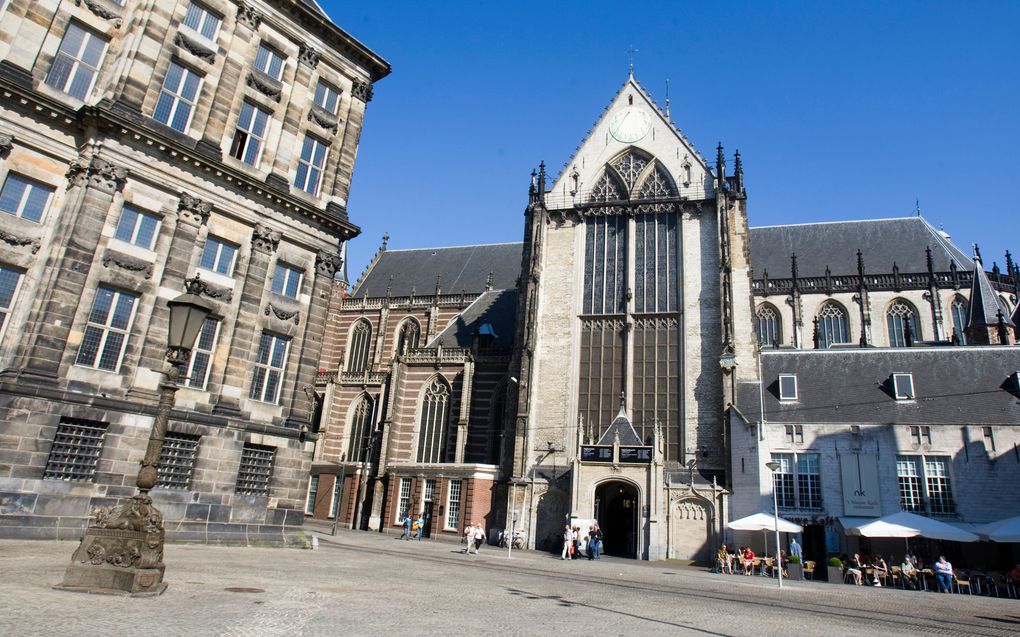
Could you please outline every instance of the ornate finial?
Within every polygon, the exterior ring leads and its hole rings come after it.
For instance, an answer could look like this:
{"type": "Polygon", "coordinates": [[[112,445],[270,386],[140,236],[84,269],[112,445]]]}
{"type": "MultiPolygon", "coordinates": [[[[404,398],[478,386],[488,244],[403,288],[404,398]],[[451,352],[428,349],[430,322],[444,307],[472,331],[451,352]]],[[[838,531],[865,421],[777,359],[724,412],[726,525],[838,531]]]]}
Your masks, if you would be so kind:
{"type": "Polygon", "coordinates": [[[628,69],[629,79],[633,79],[634,55],[640,51],[633,46],[634,45],[630,45],[627,51],[629,60],[628,69]]]}
{"type": "Polygon", "coordinates": [[[385,251],[387,248],[388,242],[391,236],[387,233],[389,232],[384,232],[384,234],[382,238],[382,242],[380,250],[385,251]]]}
{"type": "Polygon", "coordinates": [[[915,215],[918,217],[922,216],[921,215],[921,210],[919,204],[919,198],[915,198],[915,215]]]}
{"type": "Polygon", "coordinates": [[[926,246],[926,265],[928,273],[932,273],[934,269],[933,262],[932,252],[930,246],[926,246]]]}
{"type": "Polygon", "coordinates": [[[534,197],[537,191],[537,182],[536,171],[533,169],[531,172],[531,177],[530,181],[529,194],[530,197],[534,197]]]}
{"type": "Polygon", "coordinates": [[[1014,271],[1014,267],[1015,265],[1012,259],[1012,255],[1008,249],[1005,253],[1005,255],[1007,274],[1012,276],[1014,271]]]}
{"type": "Polygon", "coordinates": [[[820,343],[819,320],[816,315],[813,319],[813,338],[814,348],[818,350],[820,343]]]}
{"type": "Polygon", "coordinates": [[[794,280],[798,280],[798,272],[797,257],[795,253],[791,253],[791,275],[794,280]]]}
{"type": "Polygon", "coordinates": [[[493,288],[493,273],[494,272],[490,271],[487,278],[486,285],[485,287],[486,291],[491,291],[493,288]]]}
{"type": "Polygon", "coordinates": [[[980,262],[981,260],[981,256],[979,247],[977,243],[973,243],[972,246],[973,250],[974,260],[980,262]]]}
{"type": "Polygon", "coordinates": [[[735,153],[735,166],[734,166],[736,182],[736,188],[738,192],[743,192],[743,172],[741,156],[738,148],[735,153]]]}
{"type": "Polygon", "coordinates": [[[621,412],[625,410],[626,395],[624,391],[620,391],[620,408],[621,412]]]}
{"type": "Polygon", "coordinates": [[[391,297],[393,281],[395,276],[391,275],[390,275],[387,286],[386,291],[386,297],[389,298],[391,297]]]}
{"type": "Polygon", "coordinates": [[[665,97],[665,115],[668,121],[670,119],[670,107],[669,88],[670,80],[667,78],[665,81],[666,86],[665,97]]]}
{"type": "Polygon", "coordinates": [[[999,308],[996,313],[997,321],[997,330],[999,338],[999,343],[1004,345],[1009,343],[1008,338],[1008,332],[1006,328],[1005,318],[1001,308],[999,308]]]}
{"type": "Polygon", "coordinates": [[[992,270],[991,270],[994,275],[998,276],[1001,272],[997,262],[993,262],[992,270]]]}
{"type": "Polygon", "coordinates": [[[436,277],[435,288],[435,296],[439,297],[438,296],[441,294],[441,275],[437,275],[436,277]]]}

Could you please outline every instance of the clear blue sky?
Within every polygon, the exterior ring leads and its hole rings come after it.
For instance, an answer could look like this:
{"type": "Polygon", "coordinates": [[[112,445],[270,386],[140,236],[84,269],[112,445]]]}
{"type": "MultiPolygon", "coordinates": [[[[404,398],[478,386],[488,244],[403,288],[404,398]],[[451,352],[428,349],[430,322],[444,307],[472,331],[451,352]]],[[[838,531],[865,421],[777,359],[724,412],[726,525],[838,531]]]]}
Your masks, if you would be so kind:
{"type": "Polygon", "coordinates": [[[626,78],[629,46],[636,46],[635,76],[662,105],[668,77],[673,119],[707,158],[721,140],[729,156],[738,147],[744,159],[751,226],[911,215],[916,196],[926,219],[950,232],[964,250],[979,242],[987,268],[1007,250],[1018,252],[1020,114],[1020,2],[953,3],[931,2],[562,2],[326,2],[322,4],[338,24],[391,62],[394,73],[377,84],[367,115],[349,203],[350,218],[364,231],[349,247],[351,277],[356,279],[388,230],[390,249],[520,241],[530,172],[543,158],[555,175],[626,78]]]}

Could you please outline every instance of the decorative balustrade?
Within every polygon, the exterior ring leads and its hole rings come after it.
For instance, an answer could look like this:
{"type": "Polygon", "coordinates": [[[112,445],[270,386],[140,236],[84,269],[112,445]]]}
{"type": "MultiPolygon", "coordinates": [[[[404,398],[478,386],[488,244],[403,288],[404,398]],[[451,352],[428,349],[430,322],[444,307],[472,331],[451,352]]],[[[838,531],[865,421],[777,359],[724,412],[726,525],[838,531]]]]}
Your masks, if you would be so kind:
{"type": "Polygon", "coordinates": [[[472,293],[448,294],[437,295],[424,293],[420,295],[409,296],[375,297],[364,298],[360,297],[354,297],[346,298],[341,301],[341,310],[378,310],[385,306],[392,307],[401,306],[430,307],[434,302],[441,307],[462,307],[468,305],[477,299],[481,295],[472,293]]]}
{"type": "MultiPolygon", "coordinates": [[[[865,284],[869,291],[927,290],[929,286],[929,273],[894,273],[865,274],[865,284]]],[[[797,282],[801,294],[817,293],[856,292],[860,286],[860,276],[855,275],[834,275],[815,277],[798,277],[797,282]]],[[[793,287],[793,278],[778,278],[765,277],[752,279],[752,293],[759,296],[767,296],[775,294],[791,294],[793,287]]],[[[934,272],[935,281],[938,288],[944,289],[970,288],[973,274],[969,271],[934,272]]],[[[1013,293],[1015,289],[1012,277],[988,273],[989,280],[997,291],[1013,293]]]]}
{"type": "Polygon", "coordinates": [[[366,371],[357,372],[341,372],[338,376],[339,383],[346,385],[358,385],[377,386],[382,384],[387,376],[387,372],[379,371],[366,371]]]}
{"type": "Polygon", "coordinates": [[[471,356],[471,350],[467,348],[420,348],[409,350],[401,359],[407,364],[461,364],[469,360],[471,356]]]}

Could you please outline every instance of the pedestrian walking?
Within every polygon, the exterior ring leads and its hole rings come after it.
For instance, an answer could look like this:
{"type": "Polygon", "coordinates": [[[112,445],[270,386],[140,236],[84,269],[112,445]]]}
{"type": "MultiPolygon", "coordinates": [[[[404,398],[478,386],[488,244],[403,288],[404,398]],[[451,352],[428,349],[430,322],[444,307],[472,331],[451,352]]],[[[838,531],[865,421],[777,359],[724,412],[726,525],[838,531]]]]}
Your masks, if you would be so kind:
{"type": "Polygon", "coordinates": [[[412,525],[412,530],[414,531],[416,538],[420,543],[423,531],[424,523],[423,516],[419,515],[412,525]]]}
{"type": "Polygon", "coordinates": [[[597,522],[593,528],[594,534],[590,540],[590,543],[594,545],[592,550],[594,560],[600,560],[602,551],[603,537],[603,533],[597,522]]]}
{"type": "Polygon", "coordinates": [[[485,531],[484,526],[476,522],[474,526],[474,531],[475,553],[479,553],[478,552],[485,539],[485,531]]]}
{"type": "Polygon", "coordinates": [[[409,541],[411,537],[411,531],[412,521],[408,513],[405,512],[404,516],[402,520],[402,533],[399,539],[403,539],[409,541]]]}
{"type": "Polygon", "coordinates": [[[563,541],[563,545],[561,555],[561,561],[570,558],[573,539],[573,533],[571,528],[569,525],[565,525],[562,537],[563,541]]]}
{"type": "Polygon", "coordinates": [[[464,532],[464,541],[466,545],[463,553],[468,554],[473,553],[477,554],[477,549],[475,546],[475,539],[474,541],[475,532],[473,524],[469,523],[464,532]]]}

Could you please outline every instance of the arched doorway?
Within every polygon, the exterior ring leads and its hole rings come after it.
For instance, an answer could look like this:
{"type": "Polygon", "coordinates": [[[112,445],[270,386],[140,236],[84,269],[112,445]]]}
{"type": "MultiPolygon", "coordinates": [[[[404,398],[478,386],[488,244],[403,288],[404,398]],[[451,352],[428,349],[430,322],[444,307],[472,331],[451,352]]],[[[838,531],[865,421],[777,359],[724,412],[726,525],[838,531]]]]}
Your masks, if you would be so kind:
{"type": "Polygon", "coordinates": [[[598,486],[595,493],[595,507],[594,516],[603,532],[603,553],[623,557],[636,558],[638,546],[638,498],[637,489],[631,484],[619,481],[610,481],[598,486]]]}

